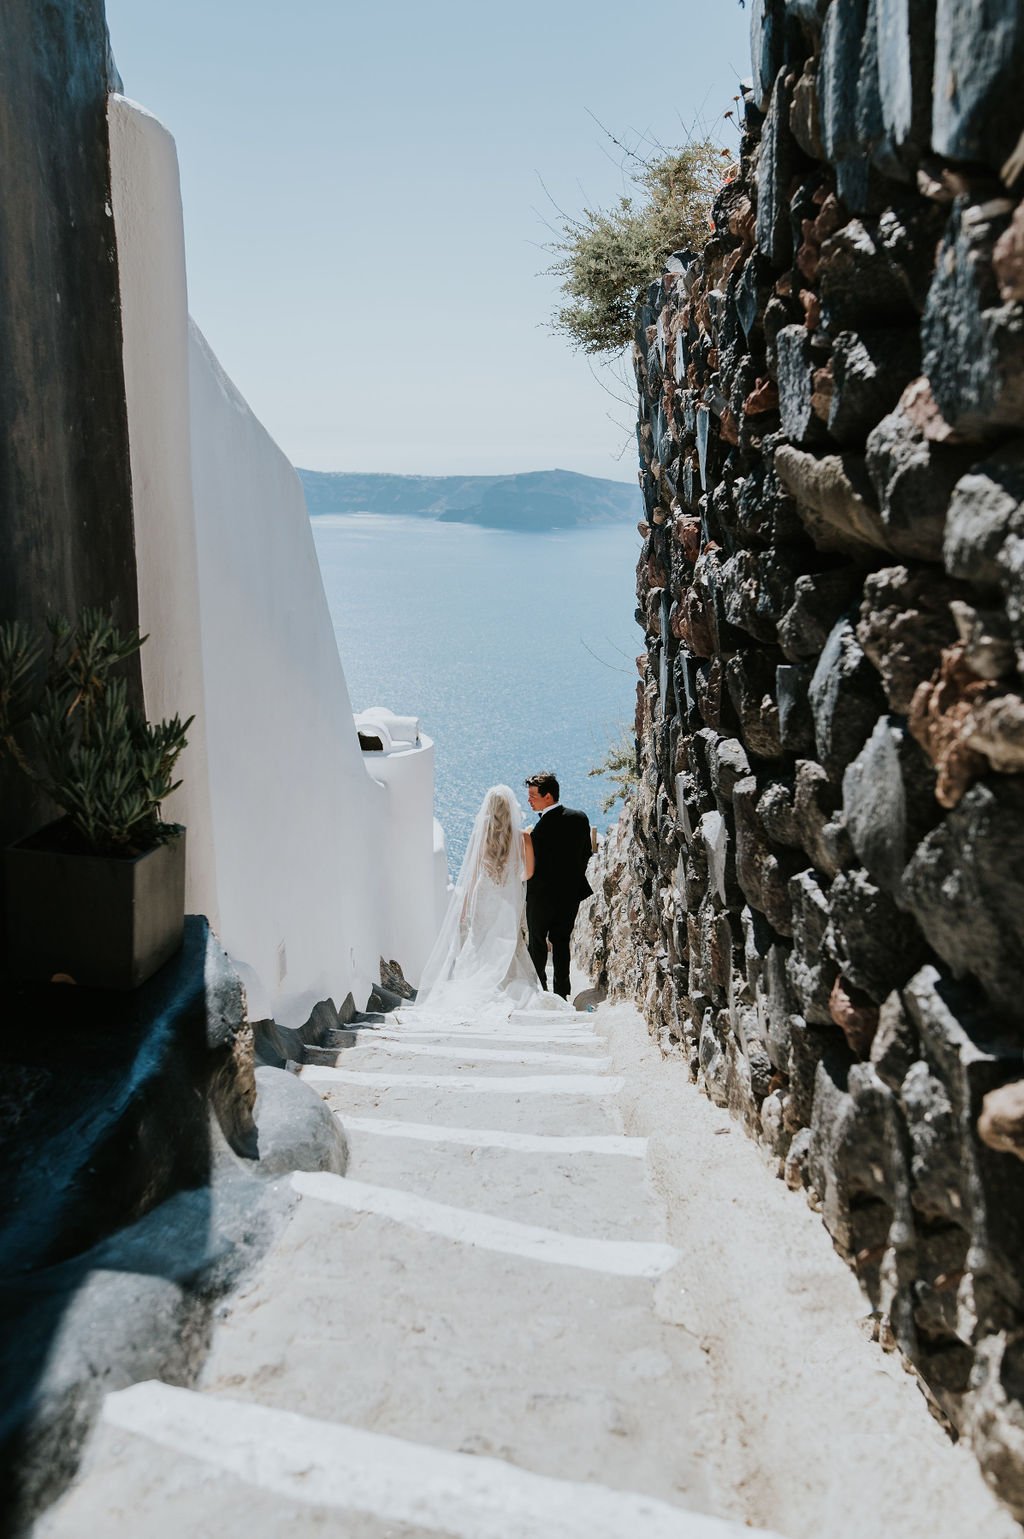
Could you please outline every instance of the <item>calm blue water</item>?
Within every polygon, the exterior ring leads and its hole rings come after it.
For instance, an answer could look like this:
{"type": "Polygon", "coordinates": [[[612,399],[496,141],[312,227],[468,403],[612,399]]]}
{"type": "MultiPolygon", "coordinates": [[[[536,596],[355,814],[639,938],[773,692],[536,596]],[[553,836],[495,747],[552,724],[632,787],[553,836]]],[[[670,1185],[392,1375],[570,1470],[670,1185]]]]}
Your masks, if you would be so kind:
{"type": "Polygon", "coordinates": [[[314,517],[311,523],[354,710],[379,705],[420,717],[422,727],[436,742],[436,812],[446,831],[451,868],[457,871],[482,794],[492,784],[504,781],[518,790],[525,808],[524,777],[538,769],[555,769],[566,804],[586,809],[596,827],[604,829],[619,813],[600,814],[607,783],[586,775],[633,717],[641,636],[633,619],[636,562],[640,543],[635,526],[524,534],[385,515],[353,514],[314,517]]]}

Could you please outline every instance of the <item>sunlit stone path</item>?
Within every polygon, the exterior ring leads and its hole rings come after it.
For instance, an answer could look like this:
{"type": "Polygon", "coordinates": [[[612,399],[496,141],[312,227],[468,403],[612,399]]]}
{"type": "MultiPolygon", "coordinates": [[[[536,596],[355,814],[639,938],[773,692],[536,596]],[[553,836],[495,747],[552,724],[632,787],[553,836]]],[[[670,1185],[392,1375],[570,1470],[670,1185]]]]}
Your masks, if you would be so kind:
{"type": "Polygon", "coordinates": [[[343,1121],[350,1143],[349,1174],[297,1173],[288,1179],[295,1205],[272,1251],[222,1312],[202,1379],[193,1389],[146,1383],[109,1395],[79,1481],[38,1530],[49,1539],[338,1535],[358,1539],[726,1539],[784,1527],[788,1539],[882,1531],[891,1539],[960,1533],[957,1500],[973,1500],[974,1534],[1003,1537],[969,1464],[957,1463],[909,1382],[843,1317],[848,1279],[807,1210],[779,1185],[727,1119],[660,1062],[634,1012],[622,1009],[567,1017],[524,1016],[488,1032],[391,1018],[386,1029],[362,1032],[335,1068],[308,1065],[302,1073],[343,1121]],[[773,1263],[760,1217],[781,1200],[812,1248],[813,1260],[782,1237],[773,1263]],[[882,1467],[864,1441],[874,1426],[880,1448],[909,1417],[910,1435],[882,1467]],[[779,1369],[795,1342],[794,1396],[779,1369]],[[666,1168],[683,1172],[687,1190],[673,1193],[666,1168]],[[912,1520],[922,1488],[933,1509],[912,1520]],[[875,1385],[893,1401],[878,1415],[875,1385]],[[652,1107],[649,1136],[638,1106],[652,1107]],[[850,1413],[833,1412],[846,1391],[850,1413]],[[708,1226],[704,1198],[719,1214],[708,1226]]]}
{"type": "Polygon", "coordinates": [[[481,1036],[453,1026],[421,1031],[414,1015],[383,1032],[366,1032],[337,1068],[308,1067],[302,1072],[343,1120],[350,1142],[349,1174],[297,1173],[290,1179],[299,1199],[285,1234],[217,1331],[202,1383],[195,1391],[143,1384],[109,1397],[87,1473],[51,1525],[53,1534],[283,1534],[456,1535],[471,1539],[650,1536],[654,1539],[715,1539],[751,1529],[713,1518],[703,1445],[708,1413],[708,1369],[698,1341],[673,1322],[673,1273],[680,1255],[665,1239],[663,1214],[648,1177],[645,1139],[624,1137],[618,1099],[623,1085],[588,1014],[574,1017],[523,1016],[481,1036]]]}

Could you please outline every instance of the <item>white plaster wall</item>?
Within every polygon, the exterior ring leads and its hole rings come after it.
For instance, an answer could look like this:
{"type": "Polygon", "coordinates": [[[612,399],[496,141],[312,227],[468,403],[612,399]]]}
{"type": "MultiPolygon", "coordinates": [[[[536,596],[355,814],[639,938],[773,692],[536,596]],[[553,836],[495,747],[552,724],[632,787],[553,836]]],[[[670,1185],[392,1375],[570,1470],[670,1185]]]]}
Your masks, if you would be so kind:
{"type": "Polygon", "coordinates": [[[386,788],[388,795],[387,831],[382,851],[385,855],[393,933],[398,949],[391,953],[411,983],[417,984],[443,915],[437,912],[434,803],[434,743],[427,735],[421,733],[417,746],[361,754],[367,771],[386,788]]]}
{"type": "MultiPolygon", "coordinates": [[[[146,700],[151,715],[196,711],[185,781],[173,811],[189,826],[190,906],[210,915],[248,987],[250,1014],[300,1024],[318,999],[352,990],[361,1004],[376,978],[381,953],[409,965],[410,940],[396,911],[395,795],[369,777],[360,751],[300,485],[290,464],[249,410],[188,318],[179,184],[174,142],[158,122],[133,103],[114,97],[110,109],[113,202],[122,284],[124,347],[142,626],[153,635],[143,653],[146,700]]],[[[425,817],[424,840],[431,842],[432,808],[425,817]]]]}
{"type": "Polygon", "coordinates": [[[386,945],[401,960],[401,933],[394,930],[388,863],[380,857],[389,837],[388,798],[364,768],[300,483],[292,467],[227,378],[194,323],[189,326],[189,382],[192,428],[192,483],[197,525],[203,648],[208,704],[207,733],[223,940],[228,952],[260,978],[275,1019],[287,1025],[305,1019],[316,1000],[351,986],[360,1004],[378,977],[378,958],[386,945]]]}
{"type": "Polygon", "coordinates": [[[153,116],[120,96],[110,96],[108,110],[111,144],[112,210],[117,232],[131,470],[136,528],[136,552],[141,630],[150,635],[141,652],[142,681],[148,712],[154,718],[196,715],[178,771],[183,784],[164,805],[164,816],[187,826],[186,908],[207,915],[216,929],[220,922],[206,742],[206,717],[199,616],[198,570],[190,469],[186,273],[177,155],[173,138],[153,116]]]}

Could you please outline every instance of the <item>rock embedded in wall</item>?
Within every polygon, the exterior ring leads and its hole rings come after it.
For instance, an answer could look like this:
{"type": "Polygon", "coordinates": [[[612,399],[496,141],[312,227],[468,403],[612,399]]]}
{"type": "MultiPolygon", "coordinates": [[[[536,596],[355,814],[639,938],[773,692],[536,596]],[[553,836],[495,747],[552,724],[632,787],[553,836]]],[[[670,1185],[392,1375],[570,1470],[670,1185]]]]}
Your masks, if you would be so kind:
{"type": "Polygon", "coordinates": [[[665,1050],[682,1054],[696,1080],[770,1149],[788,1184],[804,1188],[864,1285],[884,1338],[899,1345],[940,1415],[971,1437],[988,1476],[1017,1515],[1024,1518],[1022,1375],[1013,1365],[1024,1324],[1020,993],[1024,980],[1024,474],[1024,148],[1006,102],[1019,96],[1022,26],[1017,5],[994,4],[986,30],[973,10],[908,0],[765,0],[751,9],[755,85],[745,99],[740,176],[721,191],[708,249],[675,262],[639,305],[634,357],[639,395],[641,479],[649,511],[637,573],[638,614],[645,632],[636,726],[640,787],[601,852],[578,936],[582,957],[612,996],[637,999],[665,1050]]]}

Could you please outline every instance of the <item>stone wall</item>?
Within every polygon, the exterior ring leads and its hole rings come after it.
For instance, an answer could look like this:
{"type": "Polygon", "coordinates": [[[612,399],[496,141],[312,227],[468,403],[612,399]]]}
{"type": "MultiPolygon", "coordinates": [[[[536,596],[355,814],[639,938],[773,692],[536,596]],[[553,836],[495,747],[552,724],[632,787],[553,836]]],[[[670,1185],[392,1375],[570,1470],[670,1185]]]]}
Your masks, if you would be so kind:
{"type": "Polygon", "coordinates": [[[640,789],[603,851],[584,937],[585,959],[613,996],[637,998],[666,1049],[684,1054],[697,1081],[767,1146],[789,1185],[804,1189],[866,1290],[882,1344],[904,1354],[940,1415],[969,1436],[992,1483],[1024,1518],[1024,1127],[1020,1101],[1024,1020],[1024,284],[1024,140],[1019,102],[1024,75],[1024,15],[1017,1],[762,0],[753,13],[753,89],[745,94],[741,170],[717,198],[713,239],[698,259],[682,252],[641,304],[636,337],[641,475],[647,510],[636,590],[646,643],[636,709],[640,789]]]}

